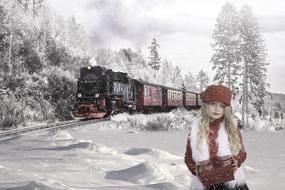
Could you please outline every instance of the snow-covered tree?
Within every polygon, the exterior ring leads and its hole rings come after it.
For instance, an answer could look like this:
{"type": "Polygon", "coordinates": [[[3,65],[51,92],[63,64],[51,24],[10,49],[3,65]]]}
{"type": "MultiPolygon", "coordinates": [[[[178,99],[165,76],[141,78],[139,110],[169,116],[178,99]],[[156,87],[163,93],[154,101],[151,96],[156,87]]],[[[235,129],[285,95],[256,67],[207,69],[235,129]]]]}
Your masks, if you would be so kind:
{"type": "MultiPolygon", "coordinates": [[[[0,0],[0,92],[7,92],[8,94],[5,98],[1,100],[0,121],[6,127],[15,127],[19,124],[23,124],[26,119],[32,119],[39,120],[43,119],[48,120],[58,118],[68,118],[63,114],[67,113],[69,108],[62,106],[60,102],[70,106],[72,105],[72,96],[66,96],[64,91],[62,94],[55,91],[50,91],[49,87],[58,79],[63,79],[62,83],[63,89],[68,88],[75,87],[75,80],[74,82],[75,71],[79,72],[79,67],[88,61],[86,54],[71,53],[71,48],[80,49],[80,43],[75,43],[71,45],[67,43],[75,39],[80,42],[84,35],[79,30],[72,36],[67,34],[68,29],[75,28],[81,28],[80,24],[72,25],[76,22],[69,22],[63,18],[57,15],[47,6],[43,6],[43,0],[0,0]],[[72,76],[67,80],[62,78],[62,74],[54,71],[53,76],[45,73],[55,66],[59,70],[64,70],[68,76],[72,76]],[[50,97],[59,97],[59,103],[54,103],[50,97]],[[33,13],[33,9],[38,11],[33,13]],[[56,111],[57,115],[53,115],[56,111]],[[47,94],[46,92],[52,92],[47,94]]],[[[68,93],[71,95],[75,93],[68,93]]]]}
{"type": "Polygon", "coordinates": [[[33,18],[37,17],[35,16],[38,15],[40,9],[43,5],[44,4],[44,0],[17,0],[18,3],[23,6],[25,12],[27,13],[29,10],[29,8],[32,12],[33,18]]]}
{"type": "Polygon", "coordinates": [[[161,75],[161,79],[160,84],[165,85],[169,85],[170,79],[169,77],[172,70],[173,70],[172,65],[172,63],[166,59],[165,58],[162,62],[162,65],[160,73],[161,75]]]}
{"type": "Polygon", "coordinates": [[[150,67],[154,70],[154,77],[156,73],[160,68],[161,66],[161,58],[160,58],[158,50],[160,46],[159,45],[156,39],[154,38],[152,42],[150,47],[149,48],[150,50],[149,61],[148,63],[150,67]]]}
{"type": "Polygon", "coordinates": [[[43,5],[44,4],[44,0],[32,0],[32,7],[33,17],[34,19],[37,14],[38,16],[39,11],[43,5]]]}
{"type": "Polygon", "coordinates": [[[111,49],[97,49],[95,57],[95,59],[98,65],[101,66],[108,68],[112,68],[112,64],[114,63],[114,54],[111,49]]]}
{"type": "Polygon", "coordinates": [[[198,91],[197,86],[197,81],[194,75],[190,72],[184,76],[184,80],[182,81],[184,81],[186,90],[194,92],[197,92],[198,91]]]}
{"type": "Polygon", "coordinates": [[[243,80],[241,85],[243,93],[242,94],[242,118],[244,126],[248,126],[248,116],[249,108],[248,110],[249,103],[252,103],[255,108],[258,112],[261,112],[264,102],[264,98],[266,94],[266,87],[270,86],[266,82],[266,74],[267,70],[266,68],[269,63],[265,62],[266,56],[266,51],[263,39],[258,26],[257,19],[255,18],[251,9],[249,6],[243,6],[240,12],[240,47],[240,51],[242,56],[243,70],[243,80]]]}
{"type": "Polygon", "coordinates": [[[183,80],[181,72],[181,68],[177,66],[175,66],[174,70],[172,72],[172,87],[175,87],[180,89],[182,88],[183,80]]]}
{"type": "Polygon", "coordinates": [[[87,38],[88,40],[87,34],[83,27],[76,21],[75,17],[71,16],[67,21],[66,30],[67,38],[65,38],[66,40],[66,44],[69,48],[72,54],[77,55],[84,56],[86,53],[88,49],[88,45],[87,38]]]}
{"type": "Polygon", "coordinates": [[[29,8],[30,0],[17,0],[19,4],[21,4],[24,8],[25,12],[27,12],[29,8]]]}
{"type": "Polygon", "coordinates": [[[240,70],[240,64],[239,66],[240,57],[238,49],[239,45],[239,20],[237,11],[233,4],[229,2],[225,3],[216,20],[216,23],[213,35],[212,37],[214,42],[211,44],[213,49],[214,53],[210,61],[214,64],[212,69],[216,71],[216,73],[213,80],[219,83],[224,83],[232,90],[236,93],[238,86],[238,82],[237,80],[240,74],[238,71],[240,70]]]}
{"type": "Polygon", "coordinates": [[[210,78],[209,80],[209,78],[208,74],[202,70],[201,69],[197,76],[198,90],[201,92],[208,86],[210,78]]]}

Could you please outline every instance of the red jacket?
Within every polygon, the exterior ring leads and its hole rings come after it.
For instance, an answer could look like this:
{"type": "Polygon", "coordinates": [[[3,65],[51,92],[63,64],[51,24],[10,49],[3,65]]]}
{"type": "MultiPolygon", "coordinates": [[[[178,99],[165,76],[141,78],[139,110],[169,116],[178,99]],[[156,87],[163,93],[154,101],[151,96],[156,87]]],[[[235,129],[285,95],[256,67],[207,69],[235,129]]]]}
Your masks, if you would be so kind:
{"type": "MultiPolygon", "coordinates": [[[[223,119],[218,119],[210,123],[210,128],[211,132],[210,132],[208,137],[209,139],[209,148],[210,158],[216,157],[217,155],[218,150],[218,146],[216,142],[216,139],[218,135],[219,127],[221,125],[219,125],[222,120],[223,119]]],[[[195,174],[196,176],[196,164],[192,157],[192,152],[190,144],[190,138],[188,138],[187,141],[185,157],[185,162],[187,166],[194,176],[195,174]]],[[[246,157],[246,152],[245,152],[243,144],[241,135],[239,129],[238,130],[238,134],[241,140],[242,147],[238,154],[239,155],[233,155],[233,158],[238,161],[238,167],[245,161],[246,157]]]]}

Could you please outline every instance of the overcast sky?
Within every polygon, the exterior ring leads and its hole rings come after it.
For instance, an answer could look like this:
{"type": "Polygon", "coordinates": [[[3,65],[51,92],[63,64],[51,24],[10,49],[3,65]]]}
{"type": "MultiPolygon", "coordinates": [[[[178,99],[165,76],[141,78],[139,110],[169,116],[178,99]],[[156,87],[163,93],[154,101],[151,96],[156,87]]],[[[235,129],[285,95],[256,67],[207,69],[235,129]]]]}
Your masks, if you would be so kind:
{"type": "MultiPolygon", "coordinates": [[[[212,65],[210,62],[212,52],[210,44],[212,40],[211,38],[216,19],[220,11],[226,0],[202,0],[198,1],[194,0],[48,0],[49,4],[57,13],[66,17],[74,15],[81,24],[85,27],[90,36],[91,42],[94,47],[99,47],[115,49],[124,48],[140,48],[147,56],[148,52],[147,47],[150,45],[152,38],[156,38],[160,45],[160,56],[169,60],[175,65],[180,66],[185,74],[189,71],[196,75],[201,69],[207,72],[213,77],[212,65]]],[[[260,28],[268,50],[267,62],[271,62],[268,68],[268,82],[271,86],[269,91],[279,93],[285,94],[285,1],[281,0],[236,0],[232,2],[238,10],[245,4],[249,5],[252,9],[259,22],[260,28]]]]}

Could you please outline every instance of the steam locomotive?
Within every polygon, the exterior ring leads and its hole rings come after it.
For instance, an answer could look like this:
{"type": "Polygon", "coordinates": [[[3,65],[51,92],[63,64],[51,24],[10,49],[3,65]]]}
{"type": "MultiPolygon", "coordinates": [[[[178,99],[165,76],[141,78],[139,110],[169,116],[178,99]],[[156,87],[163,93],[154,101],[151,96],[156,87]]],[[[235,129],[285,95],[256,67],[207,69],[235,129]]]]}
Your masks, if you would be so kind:
{"type": "Polygon", "coordinates": [[[187,109],[198,109],[201,105],[201,101],[198,93],[191,92],[183,90],[145,82],[128,77],[127,73],[119,72],[115,72],[110,69],[98,66],[89,66],[80,68],[80,76],[77,83],[77,90],[75,108],[73,115],[80,118],[102,118],[110,115],[122,112],[127,112],[132,113],[136,112],[169,111],[178,107],[184,107],[187,109]]]}

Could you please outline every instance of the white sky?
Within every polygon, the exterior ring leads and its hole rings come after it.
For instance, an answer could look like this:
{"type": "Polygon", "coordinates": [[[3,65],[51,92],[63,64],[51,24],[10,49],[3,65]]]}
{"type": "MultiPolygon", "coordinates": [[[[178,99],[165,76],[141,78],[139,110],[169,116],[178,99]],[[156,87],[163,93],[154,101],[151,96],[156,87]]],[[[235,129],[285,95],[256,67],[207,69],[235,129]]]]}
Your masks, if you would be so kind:
{"type": "MultiPolygon", "coordinates": [[[[212,66],[210,62],[212,51],[210,46],[212,33],[216,19],[220,11],[226,0],[202,0],[198,1],[190,0],[88,0],[48,0],[50,6],[54,8],[57,13],[67,17],[74,15],[78,20],[86,29],[92,40],[91,42],[94,47],[102,47],[114,49],[125,48],[140,48],[147,56],[148,52],[148,47],[154,37],[157,39],[160,45],[160,56],[169,60],[175,65],[181,66],[184,74],[190,71],[191,73],[196,74],[202,69],[208,72],[213,77],[212,66]]],[[[258,20],[268,51],[267,61],[271,63],[268,67],[268,83],[271,85],[270,92],[285,93],[285,80],[283,77],[285,70],[285,56],[284,52],[285,48],[285,1],[281,0],[237,0],[232,2],[238,10],[245,4],[250,6],[258,20]]]]}

